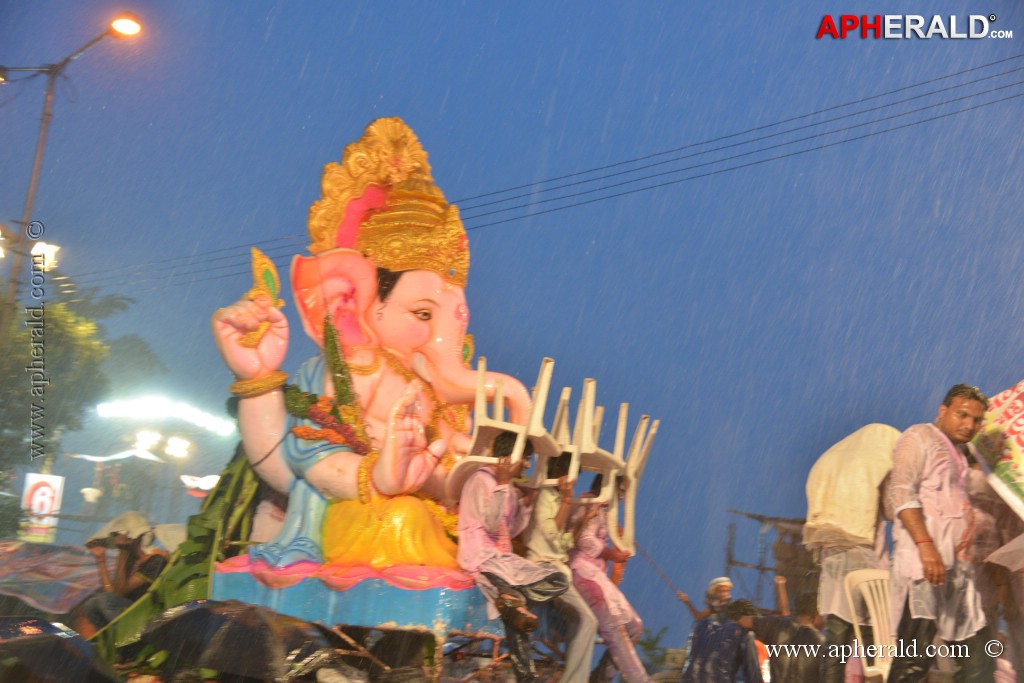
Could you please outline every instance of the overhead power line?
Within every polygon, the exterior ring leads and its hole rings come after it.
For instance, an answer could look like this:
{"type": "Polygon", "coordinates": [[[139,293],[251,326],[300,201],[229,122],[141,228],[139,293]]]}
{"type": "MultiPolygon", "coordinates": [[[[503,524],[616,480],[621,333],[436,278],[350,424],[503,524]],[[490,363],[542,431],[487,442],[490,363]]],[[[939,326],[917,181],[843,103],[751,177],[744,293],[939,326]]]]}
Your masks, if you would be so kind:
{"type": "Polygon", "coordinates": [[[656,184],[633,189],[575,203],[566,206],[556,207],[532,213],[470,227],[470,230],[488,227],[539,215],[551,213],[637,193],[669,186],[692,180],[709,177],[723,173],[759,165],[769,162],[800,155],[884,134],[934,121],[1024,96],[1023,92],[1011,96],[969,107],[957,111],[939,115],[926,119],[838,141],[742,164],[656,184]]]}
{"type": "MultiPolygon", "coordinates": [[[[596,182],[675,162],[778,137],[791,133],[816,127],[902,104],[1002,76],[1019,71],[1024,71],[1024,66],[982,78],[968,83],[955,85],[925,93],[901,100],[857,111],[821,121],[746,140],[704,150],[609,174],[545,188],[541,191],[547,192],[596,182]]],[[[467,216],[468,213],[476,209],[518,199],[535,196],[535,191],[517,194],[487,202],[470,206],[459,204],[463,219],[479,217],[490,213],[480,213],[467,216]]],[[[910,115],[919,109],[901,113],[895,116],[910,115]]],[[[840,132],[849,128],[827,131],[823,134],[840,132]]],[[[709,143],[697,143],[684,148],[687,149],[709,143]]],[[[865,125],[886,119],[882,118],[859,125],[865,125]]],[[[939,106],[956,100],[949,101],[930,106],[939,106]]],[[[664,151],[657,156],[666,155],[664,151]]],[[[737,137],[733,135],[725,138],[737,137]]]]}
{"type": "Polygon", "coordinates": [[[305,235],[295,234],[264,240],[254,243],[239,244],[195,253],[186,256],[170,257],[145,261],[121,268],[86,272],[75,276],[76,281],[93,276],[106,278],[110,276],[117,276],[154,265],[173,267],[176,263],[190,264],[199,259],[209,263],[211,254],[226,253],[225,257],[216,257],[211,260],[217,260],[237,257],[240,252],[244,252],[244,257],[249,258],[246,250],[253,246],[260,245],[265,252],[271,249],[271,245],[285,241],[301,241],[306,239],[305,235]]]}
{"type": "Polygon", "coordinates": [[[564,175],[476,195],[452,201],[460,206],[477,199],[519,190],[526,188],[601,171],[682,151],[706,144],[710,144],[804,119],[817,115],[871,101],[909,90],[977,71],[1022,58],[1024,54],[1021,54],[974,67],[874,95],[817,110],[813,112],[792,117],[738,132],[656,153],[564,175]]]}
{"type": "MultiPolygon", "coordinates": [[[[903,130],[1019,98],[1024,91],[989,101],[976,102],[979,98],[1023,85],[1023,80],[866,120],[852,125],[829,129],[726,156],[712,155],[858,116],[866,116],[928,97],[936,96],[1024,70],[1022,66],[905,98],[746,140],[739,141],[625,170],[545,188],[539,186],[609,170],[723,141],[889,96],[1019,59],[1024,55],[1011,57],[875,95],[727,135],[620,162],[474,196],[456,201],[464,203],[530,188],[535,190],[462,208],[467,230],[477,230],[726,173],[903,130]],[[958,109],[882,129],[814,145],[813,141],[957,103],[974,102],[958,109]],[[589,189],[553,196],[556,191],[636,174],[641,171],[702,156],[711,158],[703,162],[620,180],[589,189]],[[718,168],[711,167],[761,154],[797,147],[804,142],[811,146],[718,168]],[[473,214],[473,210],[528,197],[529,201],[473,214]],[[658,182],[651,181],[691,171],[699,172],[658,182]],[[563,205],[535,209],[558,201],[571,201],[563,205]],[[491,222],[473,223],[486,216],[496,216],[491,222]],[[644,182],[649,184],[627,189],[622,188],[644,182]]],[[[245,276],[250,273],[249,246],[260,247],[281,268],[305,244],[306,236],[297,234],[174,257],[144,262],[125,267],[75,275],[72,281],[78,286],[102,286],[105,282],[116,281],[118,290],[140,293],[177,286],[245,276]]]]}
{"type": "MultiPolygon", "coordinates": [[[[729,161],[839,133],[918,113],[927,110],[986,94],[1002,91],[1008,88],[1024,84],[1023,80],[1014,83],[985,91],[948,100],[923,107],[836,129],[830,130],[737,154],[693,165],[638,177],[592,189],[559,196],[533,200],[529,202],[491,211],[462,217],[469,220],[566,199],[573,198],[673,174],[679,173],[729,161]]],[[[938,116],[914,122],[908,125],[918,125],[944,117],[938,116]]],[[[861,136],[842,140],[839,144],[856,140],[871,136],[861,136]]],[[[901,129],[907,126],[899,126],[876,133],[883,133],[901,129]]],[[[486,223],[481,225],[477,225],[472,229],[479,229],[496,223],[486,223]]],[[[955,113],[962,113],[978,107],[972,107],[955,113]]],[[[623,196],[620,192],[607,198],[623,196]]],[[[681,159],[703,155],[702,154],[690,155],[681,159]]],[[[742,165],[727,170],[748,167],[742,165]]],[[[664,185],[654,185],[647,188],[660,187],[664,185]]],[[[769,160],[779,159],[785,157],[773,157],[769,160]]],[[[824,149],[823,145],[812,149],[824,149]]]]}

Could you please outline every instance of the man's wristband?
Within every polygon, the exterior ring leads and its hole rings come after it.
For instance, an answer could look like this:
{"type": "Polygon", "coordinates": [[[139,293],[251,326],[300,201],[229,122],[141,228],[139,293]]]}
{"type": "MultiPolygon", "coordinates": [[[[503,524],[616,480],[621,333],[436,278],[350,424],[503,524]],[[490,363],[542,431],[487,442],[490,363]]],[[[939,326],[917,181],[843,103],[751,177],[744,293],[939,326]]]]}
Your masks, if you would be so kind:
{"type": "Polygon", "coordinates": [[[929,537],[915,541],[916,544],[921,545],[919,544],[932,543],[933,539],[929,537]]]}

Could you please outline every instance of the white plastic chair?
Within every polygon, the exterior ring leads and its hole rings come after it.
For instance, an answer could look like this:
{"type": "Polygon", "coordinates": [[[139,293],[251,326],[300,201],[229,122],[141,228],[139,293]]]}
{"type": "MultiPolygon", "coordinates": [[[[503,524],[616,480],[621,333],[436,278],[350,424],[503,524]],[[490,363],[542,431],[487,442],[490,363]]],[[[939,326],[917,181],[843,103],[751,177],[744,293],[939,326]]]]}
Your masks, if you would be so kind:
{"type": "MultiPolygon", "coordinates": [[[[613,450],[609,451],[599,445],[601,428],[604,412],[603,408],[595,405],[596,381],[589,378],[585,380],[572,444],[564,443],[568,439],[567,412],[560,404],[552,434],[564,449],[579,453],[580,468],[603,475],[602,489],[596,497],[579,499],[580,504],[609,504],[608,529],[610,539],[616,548],[635,554],[635,510],[639,485],[659,423],[645,415],[640,418],[627,453],[626,444],[629,403],[621,403],[613,450]],[[622,476],[629,485],[624,499],[620,501],[618,488],[615,484],[617,476],[622,476]],[[622,520],[620,533],[620,515],[622,520]]],[[[569,389],[564,389],[563,402],[567,400],[569,389]]]]}
{"type": "Polygon", "coordinates": [[[873,664],[869,666],[866,660],[862,659],[865,678],[878,678],[885,683],[892,664],[892,655],[895,650],[896,642],[891,616],[890,589],[890,572],[886,569],[861,569],[850,572],[845,579],[845,592],[850,611],[855,617],[853,625],[856,641],[866,650],[869,645],[875,645],[873,664]],[[863,612],[858,609],[858,602],[856,598],[858,594],[863,600],[866,607],[873,634],[873,643],[865,642],[857,616],[863,612]]]}
{"type": "Polygon", "coordinates": [[[493,400],[489,411],[485,385],[486,379],[486,358],[481,356],[478,360],[478,379],[474,410],[472,439],[469,453],[454,466],[446,479],[445,489],[448,502],[453,505],[458,502],[463,484],[470,475],[481,467],[497,463],[497,458],[485,454],[495,437],[502,432],[512,432],[518,436],[510,456],[511,463],[516,464],[521,460],[527,440],[531,441],[540,458],[540,464],[545,465],[548,458],[558,456],[560,452],[553,438],[543,428],[543,418],[554,361],[546,357],[542,362],[526,425],[507,421],[503,387],[499,379],[495,388],[493,400]]]}
{"type": "Polygon", "coordinates": [[[495,387],[493,400],[489,411],[485,388],[486,358],[478,358],[478,380],[473,417],[473,432],[470,450],[450,471],[446,480],[446,499],[453,505],[458,502],[463,485],[470,475],[481,467],[496,463],[498,459],[486,454],[495,436],[502,432],[512,432],[518,436],[509,458],[513,464],[521,460],[527,439],[533,444],[537,458],[528,485],[534,488],[557,485],[557,480],[547,478],[547,461],[564,453],[571,454],[568,477],[575,481],[581,469],[602,474],[604,479],[601,492],[594,498],[576,499],[581,504],[609,504],[609,535],[616,548],[635,554],[635,509],[639,484],[660,422],[642,415],[626,453],[628,403],[621,404],[613,452],[599,446],[604,409],[596,404],[596,380],[589,378],[585,379],[575,422],[571,428],[569,419],[571,388],[563,387],[550,432],[544,427],[544,415],[552,378],[554,361],[548,357],[543,360],[532,394],[532,406],[525,425],[507,421],[501,383],[495,387]],[[629,484],[620,514],[618,488],[614,485],[617,474],[623,476],[629,484]],[[620,516],[623,529],[619,532],[620,516]]]}
{"type": "MultiPolygon", "coordinates": [[[[625,460],[624,478],[628,485],[623,504],[622,534],[619,530],[618,489],[614,489],[612,503],[609,509],[608,522],[609,535],[615,547],[636,554],[635,537],[635,509],[640,483],[652,445],[660,424],[660,420],[650,420],[649,416],[643,415],[636,427],[625,460]]],[[[620,407],[619,422],[615,442],[615,454],[617,458],[623,458],[623,449],[625,441],[628,405],[624,402],[620,407]]]]}

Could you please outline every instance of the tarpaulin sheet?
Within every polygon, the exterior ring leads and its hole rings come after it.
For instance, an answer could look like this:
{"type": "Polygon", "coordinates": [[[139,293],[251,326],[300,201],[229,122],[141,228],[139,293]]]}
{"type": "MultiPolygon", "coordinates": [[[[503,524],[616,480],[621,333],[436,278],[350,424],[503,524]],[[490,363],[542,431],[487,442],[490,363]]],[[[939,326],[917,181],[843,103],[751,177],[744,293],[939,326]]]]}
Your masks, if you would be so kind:
{"type": "Polygon", "coordinates": [[[26,542],[15,540],[0,540],[0,594],[17,597],[33,607],[52,614],[65,614],[100,587],[100,581],[94,556],[85,547],[26,542]]]}

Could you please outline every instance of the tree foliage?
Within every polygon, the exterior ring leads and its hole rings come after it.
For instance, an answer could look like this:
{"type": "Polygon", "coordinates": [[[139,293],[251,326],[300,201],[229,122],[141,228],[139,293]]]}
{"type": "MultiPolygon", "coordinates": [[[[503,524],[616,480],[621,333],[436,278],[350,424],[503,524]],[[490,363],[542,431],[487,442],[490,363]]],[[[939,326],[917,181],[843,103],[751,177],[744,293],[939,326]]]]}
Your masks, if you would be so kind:
{"type": "Polygon", "coordinates": [[[0,454],[4,470],[55,452],[62,432],[79,428],[86,411],[107,390],[108,380],[99,367],[109,352],[98,323],[76,313],[65,303],[50,303],[24,310],[7,335],[7,351],[0,360],[0,425],[4,426],[0,439],[0,454]]]}
{"type": "MultiPolygon", "coordinates": [[[[131,335],[110,341],[100,321],[126,309],[132,300],[121,295],[101,296],[94,290],[76,294],[74,301],[67,298],[37,302],[17,309],[0,352],[0,471],[10,474],[17,467],[22,467],[59,453],[61,434],[81,428],[88,412],[107,395],[112,383],[152,376],[165,368],[141,338],[131,335]]],[[[0,519],[0,537],[12,535],[16,530],[17,517],[5,516],[0,519]]],[[[10,488],[10,478],[0,482],[0,490],[10,488]]]]}
{"type": "Polygon", "coordinates": [[[661,645],[661,641],[667,630],[668,626],[664,626],[655,632],[645,626],[642,636],[637,643],[639,654],[649,672],[655,672],[664,669],[666,665],[666,660],[667,648],[661,645]]]}
{"type": "Polygon", "coordinates": [[[104,369],[110,380],[109,392],[111,396],[120,396],[143,384],[156,375],[166,373],[167,369],[144,339],[133,333],[113,339],[109,344],[109,354],[104,369]]]}

